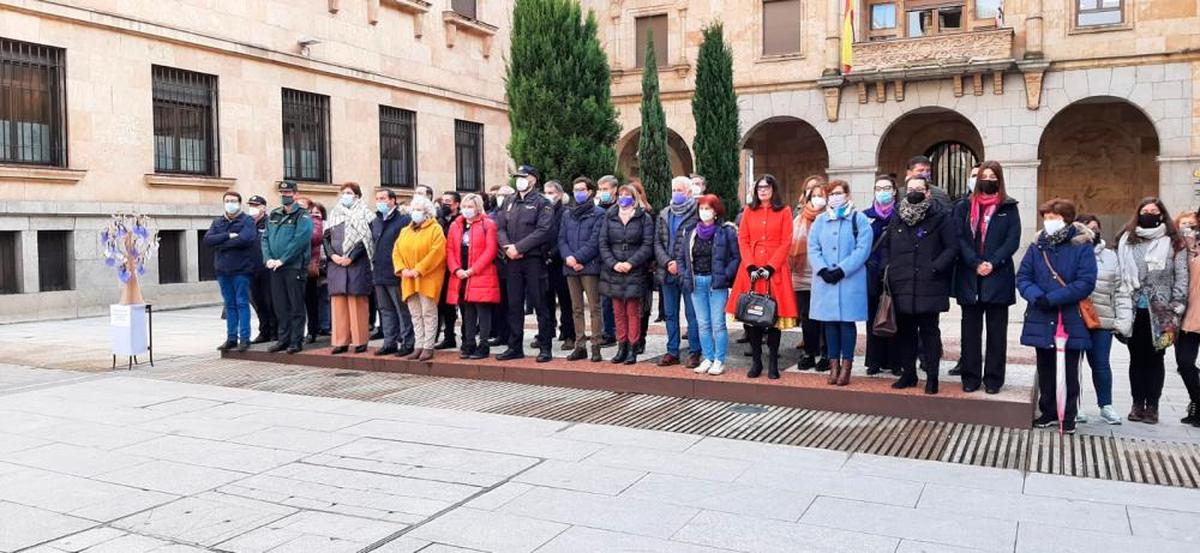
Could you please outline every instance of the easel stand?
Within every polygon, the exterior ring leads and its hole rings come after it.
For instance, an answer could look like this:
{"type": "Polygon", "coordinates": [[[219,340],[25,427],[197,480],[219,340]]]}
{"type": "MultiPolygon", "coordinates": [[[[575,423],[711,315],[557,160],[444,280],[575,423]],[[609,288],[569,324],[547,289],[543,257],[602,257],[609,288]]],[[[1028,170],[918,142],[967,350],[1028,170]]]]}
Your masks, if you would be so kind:
{"type": "Polygon", "coordinates": [[[150,366],[154,367],[153,352],[153,333],[152,304],[135,304],[131,305],[110,305],[110,329],[113,357],[112,368],[116,369],[118,356],[127,357],[127,369],[131,370],[134,365],[140,363],[138,359],[139,355],[148,355],[150,366]]]}

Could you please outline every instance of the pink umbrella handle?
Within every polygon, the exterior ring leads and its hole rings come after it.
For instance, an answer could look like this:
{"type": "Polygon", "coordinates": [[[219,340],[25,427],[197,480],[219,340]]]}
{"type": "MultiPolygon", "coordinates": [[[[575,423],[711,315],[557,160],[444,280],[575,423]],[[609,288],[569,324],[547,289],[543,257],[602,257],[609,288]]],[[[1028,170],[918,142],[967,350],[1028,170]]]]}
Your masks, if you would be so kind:
{"type": "Polygon", "coordinates": [[[1066,331],[1061,309],[1058,314],[1058,321],[1055,336],[1056,350],[1056,367],[1055,371],[1056,391],[1056,409],[1058,417],[1060,437],[1063,433],[1065,424],[1066,388],[1065,376],[1066,372],[1066,345],[1069,337],[1066,331]]]}

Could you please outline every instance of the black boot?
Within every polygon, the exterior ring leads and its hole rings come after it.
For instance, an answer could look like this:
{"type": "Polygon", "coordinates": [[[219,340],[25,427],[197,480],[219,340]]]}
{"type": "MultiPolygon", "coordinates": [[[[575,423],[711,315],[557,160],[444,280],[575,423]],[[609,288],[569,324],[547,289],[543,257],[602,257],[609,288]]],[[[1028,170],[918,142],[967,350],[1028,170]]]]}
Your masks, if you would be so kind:
{"type": "Polygon", "coordinates": [[[466,359],[474,360],[487,359],[490,355],[490,348],[485,341],[484,344],[477,347],[473,348],[470,354],[466,359]]]}
{"type": "Polygon", "coordinates": [[[645,350],[645,345],[646,341],[645,337],[641,337],[637,342],[632,348],[632,354],[637,355],[644,354],[645,350]]]}
{"type": "Polygon", "coordinates": [[[934,368],[929,369],[926,373],[927,377],[924,393],[926,394],[933,395],[938,393],[938,374],[939,372],[936,365],[933,365],[934,368]]]}
{"type": "Polygon", "coordinates": [[[631,349],[625,359],[623,363],[626,365],[633,365],[637,363],[637,358],[638,354],[636,349],[631,349]]]}
{"type": "Polygon", "coordinates": [[[288,344],[284,342],[277,342],[267,349],[268,353],[276,353],[288,349],[288,344]]]}
{"type": "Polygon", "coordinates": [[[548,341],[540,350],[538,355],[535,360],[538,363],[546,363],[552,360],[551,348],[548,341]]]}
{"type": "Polygon", "coordinates": [[[767,336],[769,356],[768,361],[768,379],[779,379],[780,375],[778,366],[779,356],[779,349],[781,337],[781,332],[777,329],[772,328],[768,330],[768,336],[767,336]]]}
{"type": "Polygon", "coordinates": [[[747,327],[747,333],[750,339],[750,355],[752,359],[752,365],[747,374],[747,378],[758,378],[763,371],[762,354],[763,347],[761,329],[747,327]]]}
{"type": "Polygon", "coordinates": [[[631,353],[631,349],[629,343],[621,341],[618,345],[618,352],[611,361],[614,364],[620,364],[624,362],[626,357],[631,353]]]}
{"type": "Polygon", "coordinates": [[[601,351],[602,345],[593,345],[591,351],[591,355],[590,362],[602,362],[601,351]]]}
{"type": "Polygon", "coordinates": [[[768,379],[780,379],[780,374],[778,366],[778,355],[771,355],[768,361],[768,379]]]}
{"type": "Polygon", "coordinates": [[[829,358],[821,357],[816,364],[815,370],[818,372],[825,372],[831,370],[831,366],[829,358]]]}
{"type": "Polygon", "coordinates": [[[816,365],[816,360],[805,352],[802,352],[799,360],[797,364],[797,369],[801,371],[812,370],[816,365]]]}
{"type": "Polygon", "coordinates": [[[1187,409],[1186,416],[1180,420],[1181,423],[1193,426],[1200,426],[1200,406],[1194,402],[1190,402],[1187,409]]]}
{"type": "Polygon", "coordinates": [[[229,351],[237,346],[237,341],[234,339],[228,339],[220,345],[216,350],[223,352],[229,351]]]}
{"type": "Polygon", "coordinates": [[[577,361],[581,360],[586,359],[588,355],[587,350],[585,345],[581,343],[577,343],[571,354],[568,355],[566,359],[569,361],[577,361]]]}
{"type": "Polygon", "coordinates": [[[753,356],[751,369],[748,371],[747,376],[749,378],[758,378],[761,374],[763,370],[763,366],[761,358],[761,355],[753,356]]]}
{"type": "Polygon", "coordinates": [[[457,347],[456,339],[453,333],[447,333],[443,341],[435,345],[433,349],[438,350],[452,349],[457,347]]]}
{"type": "Polygon", "coordinates": [[[349,346],[338,346],[331,349],[331,354],[338,355],[346,352],[349,350],[349,346]]]}
{"type": "Polygon", "coordinates": [[[895,389],[903,389],[917,386],[918,380],[915,367],[904,368],[903,373],[897,381],[893,383],[891,387],[895,389]]]}

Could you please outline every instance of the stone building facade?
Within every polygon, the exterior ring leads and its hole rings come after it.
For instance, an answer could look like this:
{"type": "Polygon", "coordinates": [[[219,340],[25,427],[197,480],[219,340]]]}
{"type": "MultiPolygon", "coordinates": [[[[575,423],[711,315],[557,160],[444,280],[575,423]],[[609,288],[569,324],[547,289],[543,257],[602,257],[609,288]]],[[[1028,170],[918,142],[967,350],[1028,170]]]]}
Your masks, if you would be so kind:
{"type": "Polygon", "coordinates": [[[876,172],[903,173],[907,158],[920,154],[934,158],[936,179],[954,194],[963,194],[970,164],[986,159],[1002,162],[1010,194],[1020,201],[1027,239],[1036,228],[1036,205],[1058,195],[1076,200],[1084,212],[1099,214],[1110,234],[1131,217],[1134,204],[1145,195],[1160,195],[1173,210],[1196,209],[1200,199],[1200,3],[1183,0],[854,0],[852,61],[840,57],[845,0],[750,0],[727,2],[708,0],[617,0],[584,2],[598,14],[614,77],[613,89],[624,130],[619,147],[622,167],[634,171],[641,70],[639,32],[653,30],[659,57],[660,83],[677,173],[692,170],[690,144],[694,135],[690,103],[702,27],[721,19],[732,47],[743,143],[743,187],[749,175],[770,172],[786,183],[794,200],[806,174],[824,174],[849,181],[860,206],[868,202],[876,172]]]}
{"type": "Polygon", "coordinates": [[[115,273],[104,265],[97,232],[112,212],[135,211],[155,216],[163,232],[160,252],[143,278],[146,299],[160,308],[218,301],[209,254],[199,238],[220,210],[224,190],[263,195],[277,205],[274,182],[286,177],[299,179],[302,193],[331,206],[340,183],[359,182],[367,194],[382,183],[405,192],[422,182],[438,190],[483,188],[506,177],[508,126],[502,81],[512,3],[496,0],[103,0],[0,0],[0,259],[0,322],[104,313],[119,295],[115,273]]]}

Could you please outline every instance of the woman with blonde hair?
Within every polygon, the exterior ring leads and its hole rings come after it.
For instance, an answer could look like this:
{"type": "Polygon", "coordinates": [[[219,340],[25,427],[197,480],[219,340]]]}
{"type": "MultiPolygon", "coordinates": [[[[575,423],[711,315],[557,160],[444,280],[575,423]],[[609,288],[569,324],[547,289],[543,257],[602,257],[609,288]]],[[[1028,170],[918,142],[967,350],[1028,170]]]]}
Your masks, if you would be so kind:
{"type": "Polygon", "coordinates": [[[485,359],[490,356],[488,341],[491,332],[492,310],[500,300],[500,281],[495,261],[498,251],[498,231],[496,223],[486,215],[484,199],[479,195],[472,193],[463,197],[460,206],[460,215],[450,223],[446,244],[446,263],[449,274],[449,288],[446,294],[447,304],[459,306],[462,316],[462,334],[461,359],[485,359]],[[476,344],[477,335],[481,341],[476,344]]]}
{"type": "Polygon", "coordinates": [[[436,220],[437,208],[432,201],[423,196],[414,196],[409,208],[412,223],[402,230],[393,250],[393,262],[396,274],[401,280],[401,295],[410,311],[414,329],[415,341],[415,351],[404,359],[418,361],[428,361],[433,358],[438,322],[438,302],[443,284],[443,278],[446,268],[446,238],[436,220]]]}

